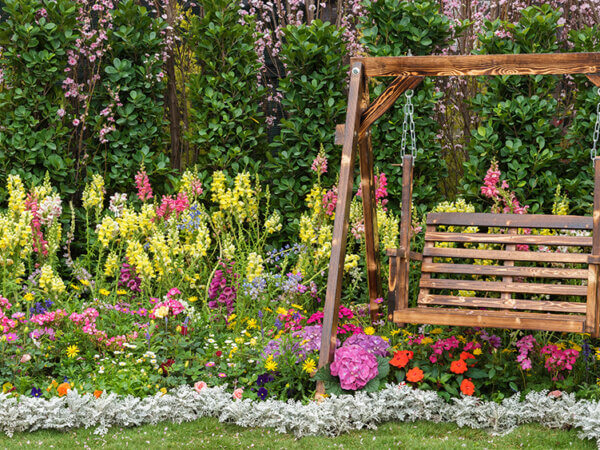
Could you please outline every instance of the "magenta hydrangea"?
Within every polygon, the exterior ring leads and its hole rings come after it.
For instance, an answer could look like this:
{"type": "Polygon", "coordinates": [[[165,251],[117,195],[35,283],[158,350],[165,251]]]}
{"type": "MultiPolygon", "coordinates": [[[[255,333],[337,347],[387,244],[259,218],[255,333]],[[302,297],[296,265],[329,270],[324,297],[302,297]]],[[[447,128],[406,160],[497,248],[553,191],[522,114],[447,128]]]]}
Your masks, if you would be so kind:
{"type": "Polygon", "coordinates": [[[356,334],[352,334],[345,342],[344,346],[351,345],[357,345],[374,355],[384,357],[388,356],[389,343],[381,337],[376,335],[356,334]]]}
{"type": "Polygon", "coordinates": [[[367,383],[378,375],[378,366],[376,357],[358,345],[346,345],[336,350],[334,360],[331,364],[330,368],[332,376],[339,376],[342,388],[348,390],[357,390],[363,388],[367,383]]]}

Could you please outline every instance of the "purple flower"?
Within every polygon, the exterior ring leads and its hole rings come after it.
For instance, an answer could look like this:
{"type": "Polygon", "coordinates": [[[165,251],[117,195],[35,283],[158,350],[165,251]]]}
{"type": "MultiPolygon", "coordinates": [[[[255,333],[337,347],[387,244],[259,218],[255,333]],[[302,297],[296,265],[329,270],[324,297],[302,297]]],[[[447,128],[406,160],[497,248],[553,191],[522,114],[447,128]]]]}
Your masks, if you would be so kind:
{"type": "Polygon", "coordinates": [[[349,390],[357,390],[365,386],[367,383],[378,375],[378,366],[376,357],[358,345],[347,345],[336,350],[334,360],[331,364],[330,368],[332,376],[339,376],[342,389],[349,390]]]}
{"type": "Polygon", "coordinates": [[[266,388],[262,387],[257,391],[257,395],[260,399],[265,400],[268,395],[268,391],[266,388]]]}
{"type": "Polygon", "coordinates": [[[379,336],[374,335],[358,334],[354,334],[345,341],[344,346],[351,345],[357,345],[372,354],[376,356],[384,357],[388,356],[389,343],[379,336]]]}
{"type": "Polygon", "coordinates": [[[33,397],[40,397],[42,394],[42,390],[37,388],[33,387],[30,394],[33,397]]]}

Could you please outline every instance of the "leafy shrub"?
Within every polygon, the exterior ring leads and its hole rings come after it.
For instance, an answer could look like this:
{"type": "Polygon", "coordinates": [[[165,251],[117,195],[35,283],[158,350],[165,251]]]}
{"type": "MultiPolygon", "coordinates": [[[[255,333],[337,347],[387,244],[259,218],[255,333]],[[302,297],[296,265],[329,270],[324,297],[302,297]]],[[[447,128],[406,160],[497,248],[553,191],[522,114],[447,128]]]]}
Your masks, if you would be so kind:
{"type": "MultiPolygon", "coordinates": [[[[35,0],[9,0],[3,3],[5,20],[0,23],[0,44],[3,49],[0,62],[4,79],[0,95],[0,179],[6,180],[9,173],[19,174],[26,184],[39,183],[47,170],[61,192],[70,193],[75,192],[71,177],[76,161],[70,152],[69,141],[71,131],[61,117],[63,109],[68,109],[61,86],[68,63],[67,50],[78,37],[76,13],[76,3],[71,0],[58,0],[54,3],[35,0]]],[[[7,191],[1,190],[0,197],[5,197],[7,191]]]]}
{"type": "MultiPolygon", "coordinates": [[[[557,76],[533,76],[487,77],[482,81],[481,90],[471,101],[471,108],[480,119],[480,125],[472,131],[472,137],[468,147],[470,158],[464,163],[465,171],[463,186],[466,197],[472,200],[478,197],[480,184],[479,177],[491,163],[492,159],[497,159],[511,186],[519,198],[527,199],[531,212],[550,211],[555,188],[567,175],[562,131],[557,125],[560,105],[553,95],[557,85],[557,76]]],[[[488,54],[509,53],[552,53],[559,49],[556,37],[561,14],[547,5],[525,8],[518,23],[498,20],[485,22],[483,31],[480,35],[480,53],[488,54]]]]}
{"type": "Polygon", "coordinates": [[[89,121],[95,133],[90,137],[90,147],[95,149],[90,171],[105,173],[108,190],[126,190],[142,162],[151,177],[160,186],[169,169],[168,155],[165,151],[167,140],[163,101],[165,86],[163,70],[162,52],[164,44],[161,33],[166,25],[162,19],[153,19],[144,7],[136,5],[133,0],[121,0],[112,14],[112,26],[107,35],[110,46],[101,69],[103,74],[91,105],[92,114],[89,121]]]}
{"type": "MultiPolygon", "coordinates": [[[[395,0],[385,0],[373,1],[369,0],[365,2],[368,14],[362,18],[361,24],[363,36],[361,40],[369,56],[393,56],[406,55],[409,51],[414,55],[428,55],[447,44],[453,35],[450,18],[440,13],[438,3],[427,1],[410,2],[395,0]]],[[[425,79],[415,92],[412,102],[414,106],[417,143],[417,156],[414,175],[414,203],[422,210],[429,208],[442,199],[445,193],[444,181],[447,177],[447,167],[442,155],[441,147],[436,137],[439,126],[433,118],[435,103],[444,95],[435,89],[434,82],[430,79],[425,79]]],[[[402,168],[394,165],[401,162],[400,152],[404,114],[402,109],[406,100],[404,96],[371,128],[376,166],[390,176],[390,192],[392,199],[398,202],[401,197],[401,178],[402,168]]],[[[370,89],[374,99],[381,94],[389,82],[381,83],[377,80],[370,89]]]]}
{"type": "Polygon", "coordinates": [[[246,16],[247,26],[239,24],[239,3],[225,0],[218,0],[211,2],[204,2],[204,17],[194,17],[191,23],[189,38],[201,68],[200,72],[192,75],[189,82],[191,114],[192,121],[187,136],[188,141],[197,146],[198,154],[197,163],[206,168],[224,169],[232,165],[236,169],[236,162],[246,166],[252,162],[252,158],[259,159],[266,136],[263,125],[263,115],[259,105],[265,90],[256,83],[260,67],[254,48],[254,37],[250,30],[251,19],[246,16]]]}
{"type": "MultiPolygon", "coordinates": [[[[268,156],[266,166],[272,178],[272,189],[276,206],[287,215],[297,218],[297,207],[307,195],[311,186],[309,173],[312,162],[322,146],[326,155],[339,155],[339,150],[334,147],[334,137],[335,125],[343,120],[346,105],[344,89],[347,72],[347,67],[344,63],[346,52],[342,31],[328,23],[315,20],[310,25],[288,26],[283,30],[285,40],[280,53],[288,75],[280,81],[279,89],[283,96],[281,103],[287,115],[281,122],[281,134],[275,138],[268,156]]],[[[325,176],[327,184],[334,181],[339,169],[339,161],[332,157],[333,163],[325,176]]]]}

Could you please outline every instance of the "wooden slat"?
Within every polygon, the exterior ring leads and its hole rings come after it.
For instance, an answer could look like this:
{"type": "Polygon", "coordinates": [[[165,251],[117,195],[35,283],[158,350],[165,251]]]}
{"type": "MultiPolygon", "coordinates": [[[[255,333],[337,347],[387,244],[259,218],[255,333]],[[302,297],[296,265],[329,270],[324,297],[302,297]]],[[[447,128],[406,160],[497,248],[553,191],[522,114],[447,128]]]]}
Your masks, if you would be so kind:
{"type": "Polygon", "coordinates": [[[425,241],[450,242],[485,243],[542,245],[551,246],[569,246],[592,247],[592,236],[572,236],[550,235],[501,234],[481,233],[459,233],[439,232],[435,231],[425,235],[425,241]]]}
{"type": "MultiPolygon", "coordinates": [[[[332,245],[327,282],[322,335],[319,359],[319,367],[323,367],[333,360],[337,339],[338,314],[340,302],[343,273],[346,251],[346,244],[349,221],[350,204],[352,197],[357,141],[357,130],[359,125],[361,112],[360,105],[366,83],[363,66],[360,62],[354,62],[352,66],[349,89],[344,139],[342,152],[337,204],[334,223],[332,245]]],[[[324,385],[321,381],[317,386],[317,393],[324,393],[324,385]]]]}
{"type": "Polygon", "coordinates": [[[503,328],[573,332],[580,332],[584,330],[585,317],[581,316],[505,311],[457,310],[442,308],[410,308],[405,310],[394,312],[394,322],[458,326],[503,328]]]}
{"type": "MultiPolygon", "coordinates": [[[[430,241],[425,241],[424,247],[422,265],[433,264],[433,258],[425,256],[426,249],[428,251],[434,248],[434,243],[430,241]]],[[[421,281],[426,280],[430,280],[431,276],[429,272],[421,272],[421,281]]],[[[425,234],[430,233],[434,231],[436,227],[433,225],[426,225],[425,230],[425,234]]],[[[420,288],[419,295],[429,295],[429,290],[425,288],[420,288]]]]}
{"type": "Polygon", "coordinates": [[[543,75],[578,74],[594,74],[600,71],[600,53],[556,53],[552,54],[516,54],[482,55],[430,56],[380,57],[352,58],[352,61],[360,61],[364,64],[367,77],[382,76],[455,76],[508,75],[543,75]]]}
{"type": "Polygon", "coordinates": [[[591,230],[593,226],[592,217],[566,215],[562,216],[556,215],[525,214],[521,215],[517,214],[471,213],[429,213],[427,216],[427,224],[434,225],[471,226],[496,227],[509,227],[532,228],[557,229],[579,229],[591,230]]]}
{"type": "Polygon", "coordinates": [[[582,269],[548,268],[540,267],[530,267],[516,266],[512,267],[493,265],[452,264],[446,263],[423,263],[421,267],[421,272],[435,273],[458,274],[467,274],[483,276],[505,276],[543,278],[570,279],[588,279],[588,269],[582,269]]]}
{"type": "Polygon", "coordinates": [[[493,260],[535,261],[540,262],[575,263],[584,264],[588,262],[588,254],[572,253],[558,253],[523,251],[485,250],[454,248],[424,247],[423,256],[454,258],[486,259],[493,260]]]}
{"type": "Polygon", "coordinates": [[[427,280],[421,279],[420,287],[431,289],[438,289],[476,291],[514,293],[543,294],[562,295],[583,296],[587,296],[587,286],[583,286],[556,284],[537,283],[495,282],[468,280],[444,279],[437,279],[431,278],[427,280]]]}
{"type": "Polygon", "coordinates": [[[461,296],[439,295],[430,294],[426,296],[419,296],[418,303],[428,305],[437,305],[461,307],[467,307],[526,310],[547,311],[567,313],[574,313],[585,314],[586,310],[586,303],[551,301],[546,301],[515,299],[502,300],[498,298],[466,297],[461,296]]]}
{"type": "Polygon", "coordinates": [[[595,86],[600,87],[600,75],[598,74],[586,74],[587,77],[595,86]]]}

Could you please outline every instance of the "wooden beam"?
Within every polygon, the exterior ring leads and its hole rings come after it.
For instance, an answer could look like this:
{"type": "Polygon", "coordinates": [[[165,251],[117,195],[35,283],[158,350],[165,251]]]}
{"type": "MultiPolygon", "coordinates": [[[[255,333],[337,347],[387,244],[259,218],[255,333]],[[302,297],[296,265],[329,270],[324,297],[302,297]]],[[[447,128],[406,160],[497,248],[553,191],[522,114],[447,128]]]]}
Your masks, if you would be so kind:
{"type": "Polygon", "coordinates": [[[382,76],[470,76],[493,75],[530,75],[595,74],[600,72],[600,53],[554,53],[552,54],[517,54],[483,55],[431,56],[379,57],[351,58],[352,62],[363,62],[367,77],[382,76]]]}
{"type": "Polygon", "coordinates": [[[586,77],[596,86],[600,88],[600,75],[598,74],[586,74],[586,77]]]}
{"type": "MultiPolygon", "coordinates": [[[[345,128],[338,192],[338,197],[335,214],[331,254],[329,264],[327,287],[324,309],[322,336],[319,360],[319,367],[322,367],[332,361],[336,347],[338,316],[345,259],[350,207],[354,177],[354,170],[357,142],[357,131],[360,123],[361,111],[360,106],[365,85],[365,78],[363,65],[360,61],[352,63],[345,128]]],[[[324,394],[324,384],[320,381],[317,385],[317,393],[324,394]]]]}

